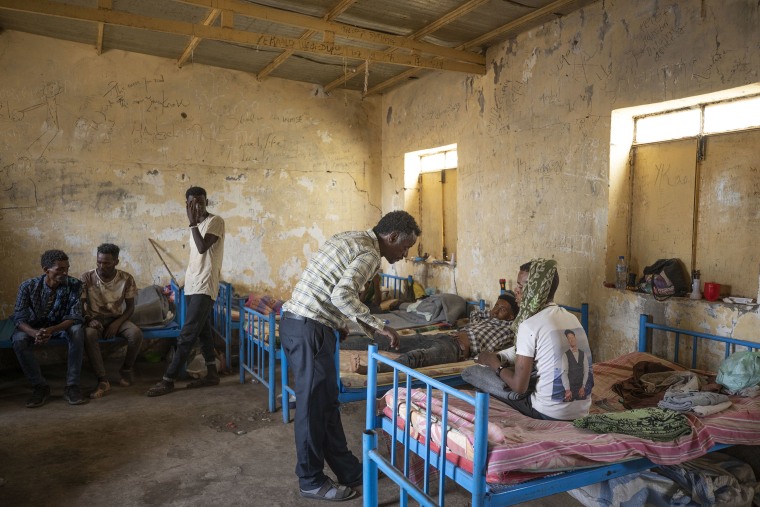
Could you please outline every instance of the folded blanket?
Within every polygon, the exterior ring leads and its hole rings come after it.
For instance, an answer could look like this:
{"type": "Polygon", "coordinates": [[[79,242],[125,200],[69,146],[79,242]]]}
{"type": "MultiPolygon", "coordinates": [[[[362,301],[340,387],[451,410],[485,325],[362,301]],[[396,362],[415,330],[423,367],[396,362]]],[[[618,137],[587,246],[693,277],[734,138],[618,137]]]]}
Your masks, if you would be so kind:
{"type": "Polygon", "coordinates": [[[681,393],[677,392],[673,393],[667,392],[663,398],[658,404],[658,408],[669,409],[679,411],[688,411],[697,406],[706,406],[717,405],[729,401],[728,396],[719,393],[696,391],[698,392],[687,392],[681,393]]]}
{"type": "Polygon", "coordinates": [[[621,433],[655,441],[670,441],[691,433],[691,428],[688,423],[688,419],[684,415],[674,411],[657,408],[642,408],[615,413],[595,414],[586,416],[572,421],[575,427],[588,429],[598,433],[621,433]]]}
{"type": "Polygon", "coordinates": [[[696,406],[691,410],[699,416],[705,416],[714,414],[730,408],[732,404],[731,400],[714,405],[708,406],[696,406]]]}
{"type": "Polygon", "coordinates": [[[263,295],[255,293],[251,293],[246,301],[245,306],[254,310],[264,315],[268,315],[273,312],[278,315],[284,302],[269,295],[263,295]]]}
{"type": "Polygon", "coordinates": [[[661,391],[663,388],[670,392],[682,392],[699,391],[701,387],[707,383],[707,378],[691,371],[683,371],[679,372],[668,372],[648,373],[641,376],[640,381],[646,391],[652,393],[661,391]]]}
{"type": "Polygon", "coordinates": [[[656,388],[654,392],[648,392],[642,383],[641,378],[648,374],[663,372],[673,372],[673,369],[657,362],[649,361],[640,361],[633,366],[633,375],[631,378],[618,382],[612,386],[612,390],[622,398],[622,403],[626,408],[631,409],[650,407],[656,407],[658,402],[662,399],[667,386],[663,386],[656,388]]]}

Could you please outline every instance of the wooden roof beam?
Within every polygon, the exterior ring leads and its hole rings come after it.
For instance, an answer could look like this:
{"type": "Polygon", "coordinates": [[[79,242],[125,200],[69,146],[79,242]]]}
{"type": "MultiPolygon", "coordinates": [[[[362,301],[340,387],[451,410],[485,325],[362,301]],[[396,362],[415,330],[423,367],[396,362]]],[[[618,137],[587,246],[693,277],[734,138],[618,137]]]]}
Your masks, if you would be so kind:
{"type": "Polygon", "coordinates": [[[461,49],[476,47],[504,33],[514,30],[518,30],[525,25],[534,21],[548,14],[552,14],[568,5],[576,2],[578,0],[558,0],[502,26],[488,32],[460,46],[461,49]]]}
{"type": "MultiPolygon", "coordinates": [[[[289,58],[296,52],[292,50],[286,50],[278,56],[256,75],[258,79],[262,79],[271,74],[274,70],[285,62],[289,58]]],[[[341,0],[338,4],[331,9],[322,19],[329,21],[335,18],[344,12],[358,0],[341,0]]],[[[300,36],[300,39],[305,40],[309,39],[314,36],[317,32],[313,30],[308,30],[300,36]]]]}
{"type": "Polygon", "coordinates": [[[232,11],[241,15],[269,21],[275,23],[321,32],[333,31],[338,36],[354,40],[429,54],[451,60],[467,62],[484,65],[486,60],[483,55],[471,52],[419,41],[403,36],[393,35],[335,22],[325,20],[305,15],[236,0],[178,0],[184,3],[211,8],[214,7],[232,11]]]}
{"type": "MultiPolygon", "coordinates": [[[[409,36],[409,38],[418,39],[435,32],[441,28],[480,6],[489,0],[471,0],[461,5],[430,24],[426,26],[409,36]]],[[[327,93],[355,77],[364,73],[367,63],[363,63],[347,72],[324,87],[327,93]]],[[[391,53],[396,52],[396,48],[391,48],[385,51],[391,53]]]]}
{"type": "MultiPolygon", "coordinates": [[[[196,36],[191,36],[188,44],[177,62],[178,68],[181,68],[193,52],[202,39],[196,36]]],[[[205,26],[209,26],[213,24],[219,16],[222,10],[214,8],[210,10],[206,17],[202,23],[205,26]]]]}
{"type": "Polygon", "coordinates": [[[279,36],[165,19],[159,19],[118,11],[107,11],[91,8],[40,0],[0,0],[0,8],[82,20],[156,31],[250,45],[286,49],[325,56],[372,61],[404,66],[426,68],[480,74],[486,74],[485,65],[405,54],[391,54],[359,47],[338,45],[321,42],[295,39],[279,36]]]}
{"type": "MultiPolygon", "coordinates": [[[[102,54],[103,47],[104,31],[105,23],[100,22],[102,23],[98,23],[98,32],[96,44],[96,50],[98,55],[102,54]]],[[[98,9],[112,10],[112,0],[98,0],[98,9]]]]}
{"type": "MultiPolygon", "coordinates": [[[[548,14],[552,14],[558,10],[563,8],[569,4],[573,3],[577,0],[558,0],[554,2],[536,10],[511,22],[506,24],[461,45],[457,48],[469,48],[478,46],[495,37],[511,30],[518,30],[525,25],[534,21],[539,18],[548,14]]],[[[411,77],[418,73],[418,69],[409,69],[373,87],[366,92],[367,95],[378,93],[395,84],[411,77]]]]}

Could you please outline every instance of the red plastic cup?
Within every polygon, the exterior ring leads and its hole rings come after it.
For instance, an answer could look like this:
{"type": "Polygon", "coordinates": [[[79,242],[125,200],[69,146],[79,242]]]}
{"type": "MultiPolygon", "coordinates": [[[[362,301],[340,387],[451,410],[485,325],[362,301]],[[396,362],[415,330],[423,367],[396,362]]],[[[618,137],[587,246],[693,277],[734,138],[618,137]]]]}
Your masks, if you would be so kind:
{"type": "Polygon", "coordinates": [[[706,282],[704,285],[704,297],[709,301],[715,301],[719,299],[720,295],[721,285],[717,283],[711,282],[706,282]]]}

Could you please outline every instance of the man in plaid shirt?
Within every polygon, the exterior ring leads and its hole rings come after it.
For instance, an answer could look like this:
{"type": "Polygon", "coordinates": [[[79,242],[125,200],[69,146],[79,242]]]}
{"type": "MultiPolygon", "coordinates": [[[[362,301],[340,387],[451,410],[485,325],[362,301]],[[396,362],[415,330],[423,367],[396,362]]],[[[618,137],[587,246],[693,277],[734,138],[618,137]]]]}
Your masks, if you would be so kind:
{"type": "MultiPolygon", "coordinates": [[[[408,351],[393,360],[399,363],[415,369],[422,367],[462,361],[476,356],[482,351],[497,351],[510,346],[514,343],[514,334],[511,328],[511,324],[519,310],[515,295],[511,290],[501,294],[490,312],[483,310],[473,310],[470,315],[470,322],[454,334],[423,335],[418,337],[404,337],[404,345],[408,351]]],[[[352,368],[355,373],[367,374],[367,367],[361,364],[358,355],[353,355],[352,360],[352,368]]],[[[389,365],[382,363],[378,364],[378,372],[393,371],[389,365]]]]}
{"type": "Polygon", "coordinates": [[[371,314],[369,308],[360,301],[359,295],[367,282],[379,271],[382,257],[392,264],[405,257],[421,232],[413,217],[404,211],[394,211],[387,214],[371,230],[340,233],[330,238],[310,260],[289,301],[283,304],[279,332],[282,345],[293,372],[296,397],[296,410],[294,428],[297,457],[296,473],[299,478],[300,494],[306,498],[334,501],[347,500],[357,495],[352,486],[361,484],[362,466],[348,448],[340,417],[337,381],[334,360],[336,345],[335,331],[339,330],[342,337],[346,337],[348,320],[356,322],[370,334],[378,333],[389,338],[393,348],[399,344],[399,337],[396,331],[371,314]],[[325,460],[336,475],[337,483],[323,473],[325,460]]]}
{"type": "Polygon", "coordinates": [[[68,363],[64,398],[69,404],[78,405],[86,402],[79,387],[85,336],[80,301],[82,284],[78,279],[67,276],[70,266],[68,257],[62,250],[48,250],[41,255],[42,275],[25,281],[20,285],[15,304],[13,317],[16,329],[12,337],[14,351],[25,375],[33,387],[33,393],[26,403],[27,408],[36,408],[42,406],[50,397],[50,388],[34,355],[34,347],[45,344],[52,338],[65,338],[68,345],[68,363]]]}

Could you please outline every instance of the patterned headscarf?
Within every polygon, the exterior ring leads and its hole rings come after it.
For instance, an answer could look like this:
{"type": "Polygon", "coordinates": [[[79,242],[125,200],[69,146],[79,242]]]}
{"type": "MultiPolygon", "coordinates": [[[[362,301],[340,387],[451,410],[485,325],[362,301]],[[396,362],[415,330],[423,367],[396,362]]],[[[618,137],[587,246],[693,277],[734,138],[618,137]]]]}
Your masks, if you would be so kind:
{"type": "Polygon", "coordinates": [[[522,299],[520,306],[520,310],[512,325],[513,332],[517,334],[519,326],[522,322],[533,316],[547,306],[549,295],[554,277],[557,270],[557,261],[539,258],[531,261],[531,265],[526,286],[523,290],[522,299]]]}

